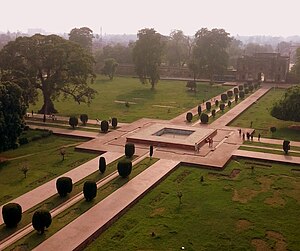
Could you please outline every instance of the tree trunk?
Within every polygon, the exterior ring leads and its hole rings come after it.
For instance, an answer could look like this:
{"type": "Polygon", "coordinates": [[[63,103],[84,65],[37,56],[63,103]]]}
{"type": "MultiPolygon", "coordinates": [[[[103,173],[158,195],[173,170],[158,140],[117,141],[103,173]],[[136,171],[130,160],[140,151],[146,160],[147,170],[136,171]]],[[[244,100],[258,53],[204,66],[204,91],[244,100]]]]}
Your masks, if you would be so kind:
{"type": "Polygon", "coordinates": [[[43,114],[49,114],[47,115],[59,112],[55,109],[55,108],[53,103],[50,97],[50,93],[44,90],[43,91],[43,95],[44,103],[42,107],[38,112],[38,113],[43,114]]]}

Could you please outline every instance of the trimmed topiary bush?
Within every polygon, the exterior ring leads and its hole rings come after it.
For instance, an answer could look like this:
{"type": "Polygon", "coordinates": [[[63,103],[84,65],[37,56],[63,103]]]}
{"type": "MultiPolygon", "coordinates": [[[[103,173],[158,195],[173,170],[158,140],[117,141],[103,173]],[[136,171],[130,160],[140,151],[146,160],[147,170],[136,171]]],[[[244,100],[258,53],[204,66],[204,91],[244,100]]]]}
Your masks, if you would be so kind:
{"type": "Polygon", "coordinates": [[[206,110],[209,111],[211,110],[211,102],[207,101],[209,102],[206,102],[206,110]]]}
{"type": "Polygon", "coordinates": [[[117,127],[118,123],[117,118],[113,117],[111,121],[112,127],[115,129],[117,127]]]}
{"type": "Polygon", "coordinates": [[[97,193],[97,186],[95,181],[86,181],[84,184],[83,189],[83,193],[86,200],[86,201],[90,201],[96,197],[97,193]]]}
{"type": "Polygon", "coordinates": [[[233,96],[233,92],[234,91],[231,90],[227,91],[227,96],[230,98],[234,97],[233,96]]]}
{"type": "Polygon", "coordinates": [[[125,148],[125,156],[128,158],[130,158],[134,155],[135,151],[135,145],[132,143],[126,143],[125,148]]]}
{"type": "Polygon", "coordinates": [[[2,207],[2,217],[4,222],[7,227],[15,227],[21,221],[22,215],[22,208],[19,204],[15,203],[8,203],[2,207]]]}
{"type": "Polygon", "coordinates": [[[218,107],[219,105],[219,100],[215,100],[215,106],[218,107]]]}
{"type": "Polygon", "coordinates": [[[47,228],[51,225],[52,221],[52,217],[49,211],[47,210],[39,210],[34,212],[32,219],[32,224],[33,228],[42,234],[44,233],[45,229],[46,228],[47,228]]]}
{"type": "Polygon", "coordinates": [[[106,168],[106,160],[102,155],[99,159],[99,171],[103,174],[105,172],[106,168]]]}
{"type": "Polygon", "coordinates": [[[129,176],[132,170],[132,162],[130,160],[126,159],[119,161],[117,166],[118,172],[121,177],[125,178],[129,176]]]}
{"type": "Polygon", "coordinates": [[[56,182],[56,186],[58,193],[61,197],[65,197],[68,193],[71,193],[73,187],[72,180],[70,177],[59,177],[56,182]]]}
{"type": "Polygon", "coordinates": [[[239,92],[239,90],[236,86],[233,91],[234,91],[234,94],[238,94],[239,92]]]}
{"type": "Polygon", "coordinates": [[[224,112],[225,106],[225,104],[221,103],[219,107],[222,112],[224,112]]]}
{"type": "Polygon", "coordinates": [[[229,99],[228,104],[229,109],[230,108],[232,104],[232,103],[229,99]]]}
{"type": "Polygon", "coordinates": [[[248,86],[249,91],[252,92],[253,92],[254,86],[252,84],[248,86]]]}
{"type": "Polygon", "coordinates": [[[193,114],[190,112],[189,111],[186,115],[186,120],[189,122],[191,122],[193,118],[193,114]]]}
{"type": "Polygon", "coordinates": [[[227,94],[221,94],[221,98],[222,102],[226,102],[228,99],[228,98],[227,94]]]}
{"type": "Polygon", "coordinates": [[[277,128],[276,130],[276,127],[272,126],[271,128],[270,126],[270,130],[272,133],[276,132],[277,128]]]}
{"type": "Polygon", "coordinates": [[[80,117],[80,119],[83,125],[85,126],[88,121],[88,115],[86,114],[81,114],[80,117]]]}
{"type": "Polygon", "coordinates": [[[242,91],[239,92],[239,97],[240,99],[244,99],[245,95],[246,94],[242,91]]]}
{"type": "Polygon", "coordinates": [[[200,119],[201,123],[206,124],[207,124],[209,120],[209,116],[207,114],[203,113],[202,113],[200,117],[200,119]]]}
{"type": "Polygon", "coordinates": [[[109,128],[109,124],[108,121],[104,120],[102,120],[100,126],[101,131],[106,133],[107,132],[109,128]]]}
{"type": "Polygon", "coordinates": [[[244,86],[243,85],[239,85],[238,87],[239,91],[243,91],[244,90],[244,86]]]}
{"type": "Polygon", "coordinates": [[[286,140],[284,140],[283,143],[283,149],[286,155],[287,153],[288,155],[288,151],[290,150],[290,141],[286,140]]]}
{"type": "Polygon", "coordinates": [[[216,110],[214,108],[211,113],[213,117],[214,118],[216,114],[216,110]]]}
{"type": "Polygon", "coordinates": [[[69,119],[69,124],[74,130],[75,128],[78,124],[78,118],[74,116],[71,116],[69,119]]]}
{"type": "Polygon", "coordinates": [[[202,112],[202,108],[201,105],[198,105],[198,115],[200,116],[202,112]]]}
{"type": "Polygon", "coordinates": [[[246,95],[249,93],[249,89],[247,88],[245,88],[244,91],[246,95]]]}
{"type": "Polygon", "coordinates": [[[239,98],[237,93],[235,96],[235,103],[237,103],[239,98]]]}

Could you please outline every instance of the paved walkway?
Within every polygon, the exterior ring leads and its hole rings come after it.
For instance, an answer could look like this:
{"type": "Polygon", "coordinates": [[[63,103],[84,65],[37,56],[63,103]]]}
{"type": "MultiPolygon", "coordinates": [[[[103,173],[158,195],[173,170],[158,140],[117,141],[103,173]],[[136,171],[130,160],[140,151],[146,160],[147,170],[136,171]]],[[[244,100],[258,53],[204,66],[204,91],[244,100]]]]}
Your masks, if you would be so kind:
{"type": "Polygon", "coordinates": [[[90,242],[99,235],[124,213],[129,208],[162,179],[166,175],[169,173],[179,165],[178,161],[165,160],[161,159],[124,185],[119,189],[107,197],[85,213],[46,240],[33,250],[49,251],[52,250],[56,251],[59,250],[81,250],[90,242]]]}
{"type": "Polygon", "coordinates": [[[223,127],[227,125],[237,117],[244,111],[247,109],[254,103],[264,95],[271,89],[271,86],[263,86],[237,105],[217,119],[217,120],[210,124],[210,127],[215,128],[219,128],[223,127]]]}
{"type": "Polygon", "coordinates": [[[300,157],[296,157],[287,155],[282,155],[266,153],[261,152],[257,152],[242,150],[237,150],[232,153],[233,156],[242,157],[256,159],[272,161],[285,163],[294,164],[300,165],[300,157]]]}
{"type": "MultiPolygon", "coordinates": [[[[30,191],[9,202],[12,202],[20,204],[23,212],[42,202],[52,196],[57,194],[56,185],[56,181],[59,177],[66,176],[71,178],[74,184],[75,183],[89,175],[98,170],[99,162],[99,157],[97,157],[76,168],[69,171],[60,176],[55,178],[48,182],[30,191]]],[[[124,154],[112,152],[108,152],[100,156],[105,157],[107,165],[108,164],[123,156],[124,154]]],[[[0,225],[4,222],[1,216],[0,221],[0,225]]],[[[0,208],[1,212],[3,204],[0,208]]]]}

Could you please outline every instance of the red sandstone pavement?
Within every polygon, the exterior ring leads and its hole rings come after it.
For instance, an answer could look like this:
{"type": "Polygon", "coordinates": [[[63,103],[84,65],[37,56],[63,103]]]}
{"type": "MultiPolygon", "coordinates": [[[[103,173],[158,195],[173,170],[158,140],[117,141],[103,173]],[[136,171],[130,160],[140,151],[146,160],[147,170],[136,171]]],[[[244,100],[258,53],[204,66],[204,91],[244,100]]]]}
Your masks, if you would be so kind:
{"type": "Polygon", "coordinates": [[[103,200],[52,236],[46,240],[33,250],[49,251],[54,250],[56,251],[61,250],[71,250],[82,249],[90,241],[95,238],[111,224],[115,220],[123,214],[125,209],[127,209],[147,192],[165,176],[179,165],[178,161],[165,160],[161,159],[124,185],[119,189],[103,200]]]}
{"type": "Polygon", "coordinates": [[[219,118],[217,120],[210,124],[210,127],[215,128],[221,128],[227,125],[237,117],[259,99],[268,92],[271,88],[271,86],[267,85],[269,86],[263,86],[248,97],[219,118]]]}
{"type": "Polygon", "coordinates": [[[237,150],[233,152],[233,156],[250,158],[255,159],[265,160],[279,162],[294,164],[296,164],[300,165],[300,157],[296,157],[287,155],[282,155],[266,153],[261,152],[257,152],[241,150],[237,150]]]}
{"type": "MultiPolygon", "coordinates": [[[[55,178],[48,182],[30,191],[9,202],[12,202],[20,204],[23,212],[42,202],[52,196],[57,194],[56,186],[56,182],[57,178],[64,176],[70,177],[74,183],[75,183],[87,176],[98,170],[99,162],[99,156],[70,171],[60,176],[55,178]]],[[[124,154],[113,152],[108,152],[100,156],[105,157],[107,165],[108,164],[123,156],[124,154]]],[[[4,222],[1,216],[0,221],[0,225],[4,222]]],[[[1,212],[2,211],[3,204],[0,208],[1,212]]]]}

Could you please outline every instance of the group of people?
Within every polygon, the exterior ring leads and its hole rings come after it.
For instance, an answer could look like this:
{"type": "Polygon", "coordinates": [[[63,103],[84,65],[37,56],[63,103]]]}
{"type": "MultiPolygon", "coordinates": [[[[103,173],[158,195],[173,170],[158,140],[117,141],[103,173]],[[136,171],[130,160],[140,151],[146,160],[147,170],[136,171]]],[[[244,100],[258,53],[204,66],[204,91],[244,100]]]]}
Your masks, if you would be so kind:
{"type": "MultiPolygon", "coordinates": [[[[246,137],[249,142],[250,138],[252,142],[253,140],[253,136],[254,138],[255,129],[252,133],[246,132],[246,135],[243,131],[243,134],[241,129],[238,129],[240,137],[241,135],[242,137],[242,138],[244,141],[246,137]]],[[[258,137],[258,141],[260,141],[261,135],[259,132],[258,137]]]]}

